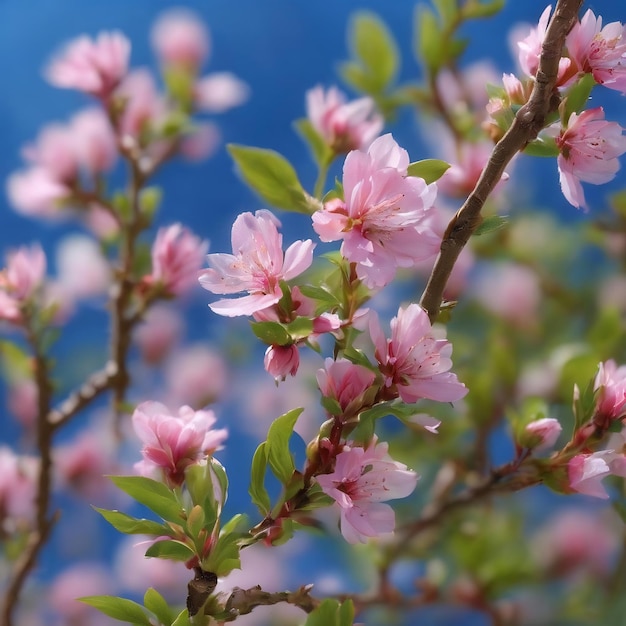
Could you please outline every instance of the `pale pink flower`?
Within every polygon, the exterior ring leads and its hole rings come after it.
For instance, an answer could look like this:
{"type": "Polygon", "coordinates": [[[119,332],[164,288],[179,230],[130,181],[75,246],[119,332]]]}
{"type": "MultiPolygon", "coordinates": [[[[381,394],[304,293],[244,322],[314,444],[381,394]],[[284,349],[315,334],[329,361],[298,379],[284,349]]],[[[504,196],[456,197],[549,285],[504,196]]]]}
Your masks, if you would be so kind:
{"type": "Polygon", "coordinates": [[[197,275],[202,265],[208,246],[208,242],[202,241],[179,223],[159,229],[152,247],[152,272],[149,278],[149,282],[160,285],[167,293],[179,296],[189,292],[197,282],[197,275]]]}
{"type": "Polygon", "coordinates": [[[498,74],[495,66],[490,61],[479,61],[462,68],[462,72],[453,72],[444,67],[437,75],[437,89],[446,109],[454,112],[463,113],[469,111],[480,111],[486,106],[488,99],[486,86],[490,84],[497,84],[498,74]]]}
{"type": "Polygon", "coordinates": [[[86,225],[98,239],[107,240],[116,236],[119,231],[119,222],[108,210],[95,203],[90,205],[88,210],[83,216],[86,225]]]}
{"type": "Polygon", "coordinates": [[[216,253],[208,255],[208,261],[211,268],[203,271],[199,279],[202,287],[215,294],[232,294],[247,291],[249,295],[233,299],[222,299],[208,306],[216,313],[227,316],[251,315],[278,302],[282,296],[280,282],[289,280],[299,275],[311,265],[314,245],[311,240],[295,241],[283,254],[282,245],[282,236],[278,231],[280,223],[274,215],[266,210],[260,210],[253,214],[248,212],[239,215],[233,225],[231,235],[233,254],[216,253]]]}
{"type": "Polygon", "coordinates": [[[46,258],[42,247],[37,243],[29,247],[23,246],[16,250],[8,253],[6,269],[0,275],[0,289],[4,290],[17,300],[24,301],[33,295],[36,289],[41,286],[44,280],[46,271],[46,258]]]}
{"type": "Polygon", "coordinates": [[[576,455],[569,461],[567,466],[569,485],[571,489],[583,494],[608,500],[609,496],[601,481],[607,476],[612,475],[626,477],[626,458],[622,451],[618,452],[611,450],[603,450],[593,453],[576,455]]]}
{"type": "Polygon", "coordinates": [[[397,144],[391,135],[387,134],[375,140],[366,153],[354,150],[347,155],[343,170],[344,201],[337,199],[327,202],[323,209],[313,214],[313,225],[321,240],[327,242],[342,239],[341,253],[348,261],[356,263],[357,276],[370,288],[382,287],[392,281],[398,267],[411,267],[417,262],[436,255],[441,241],[424,222],[436,197],[436,184],[427,185],[422,178],[406,177],[409,160],[408,153],[397,144]]]}
{"type": "Polygon", "coordinates": [[[58,208],[62,201],[71,195],[71,190],[67,185],[56,180],[47,169],[37,166],[32,168],[16,172],[10,175],[7,181],[6,190],[8,198],[15,210],[27,216],[44,217],[57,217],[59,213],[58,208]]]}
{"type": "Polygon", "coordinates": [[[384,125],[384,119],[376,110],[376,106],[374,100],[368,96],[348,102],[344,93],[335,87],[331,87],[325,92],[322,86],[318,86],[306,92],[306,106],[307,116],[313,127],[333,151],[338,154],[360,149],[367,149],[371,143],[380,133],[384,125]]]}
{"type": "Polygon", "coordinates": [[[176,8],[160,15],[152,27],[151,36],[152,45],[161,61],[166,64],[178,65],[195,70],[199,67],[209,54],[210,48],[210,39],[208,30],[195,13],[186,9],[176,8]]]}
{"type": "Polygon", "coordinates": [[[86,171],[93,175],[108,171],[114,166],[118,153],[115,135],[107,117],[101,109],[95,108],[89,108],[78,113],[71,120],[70,129],[74,142],[74,148],[79,165],[86,171]]]}
{"type": "Polygon", "coordinates": [[[181,337],[183,326],[183,320],[179,312],[165,305],[157,305],[150,308],[140,324],[136,329],[134,335],[135,343],[139,349],[143,360],[150,364],[159,364],[168,354],[181,337]]]}
{"type": "Polygon", "coordinates": [[[267,348],[264,358],[264,365],[265,369],[276,381],[285,380],[288,375],[295,376],[298,370],[300,362],[299,352],[296,344],[286,346],[272,345],[267,348]]]}
{"type": "Polygon", "coordinates": [[[608,360],[599,364],[598,372],[594,381],[594,391],[598,391],[595,410],[595,419],[601,423],[622,418],[624,416],[626,404],[626,366],[617,366],[614,360],[608,360]]]}
{"type": "Polygon", "coordinates": [[[226,429],[212,430],[216,417],[212,411],[205,410],[195,411],[190,406],[182,406],[175,415],[163,404],[156,402],[144,402],[135,409],[131,420],[136,434],[143,443],[142,453],[144,460],[135,466],[142,473],[151,473],[157,470],[162,471],[168,483],[178,485],[184,480],[184,471],[188,466],[199,463],[220,448],[227,435],[226,429]]]}
{"type": "Polygon", "coordinates": [[[337,401],[345,416],[355,415],[363,406],[363,395],[375,382],[375,373],[363,366],[351,362],[346,359],[338,359],[326,358],[323,370],[319,369],[317,373],[317,382],[323,396],[337,401]]]}
{"type": "Polygon", "coordinates": [[[115,32],[101,32],[95,40],[86,36],[82,36],[68,43],[63,51],[51,62],[46,71],[46,77],[51,84],[57,87],[75,89],[91,94],[102,99],[106,99],[118,85],[127,72],[130,52],[130,43],[126,37],[120,33],[115,32]]]}
{"type": "Polygon", "coordinates": [[[585,110],[581,114],[571,113],[567,126],[555,140],[561,152],[557,158],[561,187],[565,198],[575,207],[585,207],[584,193],[580,181],[595,184],[603,184],[613,179],[620,167],[618,157],[626,151],[626,138],[623,134],[623,129],[618,123],[606,121],[602,107],[585,110]]]}
{"type": "Polygon", "coordinates": [[[32,519],[35,511],[36,477],[38,469],[38,460],[33,457],[17,456],[8,446],[0,446],[0,527],[6,531],[10,532],[18,526],[32,519]]]}
{"type": "MultiPolygon", "coordinates": [[[[31,378],[21,378],[10,382],[7,394],[7,407],[9,411],[25,428],[30,429],[35,425],[38,413],[38,402],[39,392],[36,384],[31,378]]],[[[2,312],[2,308],[0,304],[0,318],[6,319],[2,312]]]]}
{"type": "MultiPolygon", "coordinates": [[[[543,42],[545,38],[547,28],[549,23],[552,6],[549,4],[543,12],[536,28],[531,29],[530,33],[524,38],[517,42],[517,46],[519,50],[518,57],[519,63],[522,70],[528,77],[535,78],[539,65],[539,59],[541,54],[543,42]]],[[[570,59],[562,57],[559,64],[557,84],[562,85],[571,63],[570,59]]]]}
{"type": "Polygon", "coordinates": [[[195,408],[199,408],[216,401],[222,397],[229,384],[230,378],[225,361],[220,353],[203,344],[197,344],[183,347],[173,353],[165,365],[164,371],[166,380],[167,392],[172,402],[190,405],[195,408]]]}
{"type": "Polygon", "coordinates": [[[211,113],[222,113],[234,107],[239,106],[248,100],[250,92],[248,85],[243,81],[233,74],[229,72],[216,72],[203,77],[197,81],[194,87],[194,101],[196,106],[199,110],[211,113]]]}
{"type": "Polygon", "coordinates": [[[210,123],[195,123],[190,134],[184,136],[180,143],[179,151],[182,156],[190,161],[201,161],[208,158],[214,154],[218,147],[220,142],[221,134],[218,127],[214,124],[210,123]]]}
{"type": "Polygon", "coordinates": [[[595,81],[611,89],[626,93],[626,27],[619,22],[611,22],[602,29],[602,17],[596,17],[590,8],[585,14],[580,22],[576,23],[568,35],[566,41],[566,45],[569,54],[579,72],[592,74],[595,81]]]}
{"type": "Polygon", "coordinates": [[[70,125],[55,123],[46,126],[40,131],[35,142],[24,147],[22,151],[23,157],[34,165],[47,171],[51,179],[63,184],[71,185],[78,176],[80,162],[76,147],[76,136],[70,125]]]}
{"type": "Polygon", "coordinates": [[[556,442],[562,431],[562,427],[558,420],[551,418],[543,418],[533,421],[526,425],[524,432],[524,446],[531,448],[536,452],[546,450],[552,448],[556,442]]]}
{"type": "Polygon", "coordinates": [[[445,402],[453,402],[462,398],[467,394],[468,390],[457,378],[455,374],[449,371],[452,366],[451,356],[452,346],[447,340],[435,338],[426,312],[418,304],[411,304],[404,308],[399,308],[397,317],[391,320],[391,339],[386,339],[376,315],[372,313],[370,320],[370,333],[375,349],[375,354],[387,388],[394,389],[404,402],[413,403],[422,398],[445,402]]]}
{"type": "Polygon", "coordinates": [[[324,492],[335,500],[341,511],[341,531],[345,539],[350,543],[365,542],[370,538],[393,532],[395,525],[395,515],[393,509],[382,501],[406,497],[414,490],[418,479],[418,475],[403,464],[393,460],[388,454],[388,443],[377,443],[375,438],[367,448],[347,446],[337,455],[334,471],[328,474],[317,476],[316,480],[324,492]]]}

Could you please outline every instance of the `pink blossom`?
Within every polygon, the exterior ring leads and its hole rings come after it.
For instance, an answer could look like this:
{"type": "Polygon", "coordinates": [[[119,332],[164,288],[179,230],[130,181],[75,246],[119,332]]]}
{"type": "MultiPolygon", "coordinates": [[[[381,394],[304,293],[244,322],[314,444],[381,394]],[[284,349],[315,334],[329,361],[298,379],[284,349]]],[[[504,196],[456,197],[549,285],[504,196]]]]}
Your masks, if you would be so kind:
{"type": "Polygon", "coordinates": [[[418,479],[417,474],[389,456],[387,443],[377,443],[375,438],[367,448],[346,446],[337,456],[334,471],[328,474],[317,476],[316,479],[324,492],[335,500],[341,511],[341,531],[345,539],[350,543],[365,542],[370,538],[393,532],[395,525],[395,515],[393,509],[382,501],[406,497],[414,490],[418,479]]]}
{"type": "Polygon", "coordinates": [[[626,139],[623,135],[623,129],[618,123],[605,121],[603,107],[585,110],[579,115],[572,112],[566,128],[555,141],[561,152],[557,158],[561,187],[565,198],[575,207],[585,207],[584,193],[580,181],[596,184],[603,184],[613,179],[620,167],[618,157],[626,151],[626,139]]]}
{"type": "Polygon", "coordinates": [[[216,418],[212,411],[205,410],[195,411],[189,406],[182,406],[175,415],[163,404],[156,402],[144,402],[134,410],[132,421],[135,432],[143,443],[142,453],[144,460],[135,466],[143,473],[151,473],[156,470],[161,470],[169,484],[178,485],[182,483],[186,467],[200,462],[220,448],[227,435],[226,429],[211,430],[216,418]]]}
{"type": "Polygon", "coordinates": [[[325,92],[322,86],[318,85],[306,93],[306,104],[307,116],[313,127],[336,154],[346,153],[352,150],[366,149],[380,133],[384,124],[383,118],[376,110],[375,102],[369,97],[361,98],[347,103],[345,94],[335,87],[331,87],[325,92]]]}
{"type": "Polygon", "coordinates": [[[272,345],[267,348],[264,358],[264,366],[266,371],[277,381],[286,379],[287,375],[295,376],[298,370],[300,362],[299,352],[296,344],[286,346],[272,345]]]}
{"type": "MultiPolygon", "coordinates": [[[[39,392],[36,384],[31,378],[21,378],[11,382],[7,395],[7,407],[9,411],[20,423],[24,427],[30,430],[35,426],[38,413],[38,402],[39,392]]],[[[6,319],[2,312],[2,306],[0,303],[0,318],[6,319]]],[[[17,314],[19,318],[19,312],[17,314]]]]}
{"type": "Polygon", "coordinates": [[[0,446],[0,527],[6,530],[10,530],[28,521],[34,516],[35,508],[36,478],[38,467],[38,460],[32,457],[17,456],[8,446],[0,446]]]}
{"type": "Polygon", "coordinates": [[[93,234],[100,240],[108,240],[114,237],[119,231],[119,223],[112,213],[100,205],[94,203],[89,206],[88,210],[83,217],[86,225],[93,234]]]}
{"type": "Polygon", "coordinates": [[[602,17],[596,17],[590,8],[585,14],[580,22],[576,23],[568,35],[566,41],[568,52],[579,72],[591,73],[595,81],[611,89],[626,93],[626,27],[619,22],[611,22],[602,29],[602,17]]]}
{"type": "Polygon", "coordinates": [[[556,418],[542,418],[533,421],[526,425],[524,431],[523,442],[526,447],[531,448],[536,452],[546,450],[552,448],[556,442],[562,431],[562,427],[556,418]]]}
{"type": "Polygon", "coordinates": [[[595,420],[600,423],[619,419],[624,416],[626,404],[626,366],[617,367],[614,360],[608,360],[599,364],[598,371],[594,383],[594,391],[598,391],[595,412],[595,420]]]}
{"type": "Polygon", "coordinates": [[[583,494],[608,500],[609,496],[601,482],[606,476],[613,475],[626,477],[626,459],[622,451],[618,452],[611,450],[603,450],[593,453],[575,455],[567,465],[569,485],[571,489],[583,494]]]}
{"type": "Polygon", "coordinates": [[[46,77],[51,84],[57,87],[76,89],[106,100],[127,72],[130,51],[130,43],[126,37],[120,33],[115,32],[101,32],[95,40],[86,36],[82,36],[70,42],[60,54],[52,60],[46,71],[46,77]]]}
{"type": "Polygon", "coordinates": [[[34,165],[42,168],[47,171],[51,179],[58,181],[59,183],[72,184],[78,176],[79,166],[79,160],[76,148],[76,136],[70,125],[55,123],[45,127],[40,131],[34,144],[27,145],[22,151],[23,157],[34,165]]]}
{"type": "Polygon", "coordinates": [[[461,114],[467,114],[468,110],[480,111],[486,106],[488,98],[486,85],[497,84],[498,76],[496,68],[490,61],[479,61],[462,68],[462,73],[454,72],[444,67],[437,75],[437,87],[445,108],[450,111],[461,114]]]}
{"type": "Polygon", "coordinates": [[[326,358],[324,369],[319,369],[317,373],[317,382],[323,396],[335,400],[341,408],[344,416],[355,415],[363,405],[363,395],[373,385],[375,378],[375,373],[361,365],[355,364],[345,359],[338,359],[326,358]]]}
{"type": "Polygon", "coordinates": [[[386,339],[376,315],[372,314],[370,320],[370,334],[375,347],[375,355],[384,378],[385,386],[392,392],[397,393],[404,402],[413,403],[422,398],[445,402],[453,402],[465,396],[469,390],[459,382],[456,375],[449,371],[452,366],[451,355],[453,346],[444,339],[435,339],[427,313],[418,304],[411,304],[404,308],[399,308],[397,317],[391,320],[391,339],[386,339]]]}
{"type": "Polygon", "coordinates": [[[244,103],[249,98],[250,90],[246,83],[230,72],[216,72],[208,75],[198,80],[194,87],[194,102],[199,110],[211,113],[222,113],[228,110],[244,103]]]}
{"type": "Polygon", "coordinates": [[[55,217],[59,214],[58,207],[62,201],[71,195],[71,189],[54,178],[49,171],[41,167],[34,167],[21,171],[15,172],[8,177],[6,189],[8,198],[15,210],[27,216],[46,217],[55,217]]]}
{"type": "Polygon", "coordinates": [[[151,282],[160,285],[168,293],[179,296],[189,292],[197,282],[197,275],[202,265],[208,246],[207,242],[202,241],[179,223],[159,229],[152,247],[152,272],[149,278],[151,282]]]}
{"type": "Polygon", "coordinates": [[[44,281],[46,270],[46,258],[42,248],[39,244],[34,244],[29,247],[24,246],[7,254],[7,264],[6,268],[0,277],[0,287],[9,293],[13,297],[21,301],[27,300],[44,281]]]}
{"type": "Polygon", "coordinates": [[[219,129],[215,124],[209,123],[195,123],[192,132],[184,137],[180,143],[180,154],[189,161],[201,161],[208,158],[214,154],[219,146],[221,135],[219,129]]]}
{"type": "Polygon", "coordinates": [[[406,176],[409,163],[408,153],[397,144],[391,135],[387,134],[375,140],[366,153],[356,150],[349,153],[344,163],[343,178],[345,202],[337,199],[331,201],[313,215],[313,226],[322,241],[334,241],[342,239],[341,253],[348,261],[356,263],[357,276],[370,288],[382,287],[392,280],[398,267],[411,267],[418,261],[435,256],[441,241],[424,222],[436,197],[436,184],[426,185],[423,179],[406,176]]]}
{"type": "Polygon", "coordinates": [[[238,216],[233,225],[231,235],[233,254],[216,253],[208,255],[208,261],[211,268],[203,271],[200,276],[200,283],[207,290],[217,294],[232,294],[247,291],[249,295],[234,299],[222,299],[208,306],[216,313],[227,316],[251,315],[278,302],[282,296],[280,282],[292,279],[307,269],[311,264],[314,244],[309,240],[294,242],[283,254],[282,245],[282,236],[278,231],[279,222],[268,210],[259,210],[254,214],[247,212],[238,216]]]}
{"type": "MultiPolygon", "coordinates": [[[[516,43],[519,50],[518,60],[521,68],[524,73],[531,78],[535,78],[539,65],[539,59],[541,54],[542,48],[550,18],[552,6],[549,4],[543,12],[536,28],[532,29],[528,35],[516,43]]],[[[560,59],[558,73],[557,84],[562,85],[571,63],[570,59],[564,57],[560,59]]]]}
{"type": "Polygon", "coordinates": [[[79,165],[92,175],[103,173],[111,169],[114,165],[118,155],[115,135],[108,119],[102,109],[90,108],[78,113],[72,118],[70,128],[74,142],[74,148],[79,165]]]}
{"type": "Polygon", "coordinates": [[[175,310],[164,305],[152,306],[142,320],[142,324],[137,327],[134,334],[135,342],[139,349],[142,357],[148,364],[158,364],[167,356],[182,334],[183,322],[181,315],[175,310]]]}
{"type": "Polygon", "coordinates": [[[151,34],[152,44],[162,63],[178,65],[195,70],[205,59],[209,53],[210,41],[208,30],[198,17],[193,12],[183,9],[177,8],[161,14],[153,26],[151,34]]]}

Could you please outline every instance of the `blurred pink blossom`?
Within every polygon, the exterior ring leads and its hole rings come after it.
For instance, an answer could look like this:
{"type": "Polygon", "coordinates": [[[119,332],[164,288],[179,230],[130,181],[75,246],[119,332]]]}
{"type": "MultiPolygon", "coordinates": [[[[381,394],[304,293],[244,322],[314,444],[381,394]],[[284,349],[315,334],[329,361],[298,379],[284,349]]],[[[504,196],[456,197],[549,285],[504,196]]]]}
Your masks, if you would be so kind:
{"type": "Polygon", "coordinates": [[[454,402],[464,397],[468,391],[464,384],[459,382],[456,375],[449,371],[452,366],[451,356],[452,346],[447,340],[435,338],[426,312],[418,304],[411,304],[404,308],[400,308],[396,317],[391,320],[391,338],[386,340],[376,313],[370,315],[370,333],[375,349],[375,355],[384,378],[385,386],[393,393],[397,393],[404,402],[413,403],[423,398],[444,402],[454,402]]]}
{"type": "Polygon", "coordinates": [[[46,126],[40,131],[35,142],[24,147],[22,153],[23,157],[35,166],[47,171],[51,179],[61,184],[72,184],[77,177],[80,163],[76,148],[76,134],[73,130],[71,124],[52,123],[46,126]]]}
{"type": "Polygon", "coordinates": [[[295,376],[298,370],[300,361],[299,352],[296,344],[286,346],[274,345],[269,346],[266,350],[264,358],[264,365],[265,369],[276,381],[285,380],[288,375],[295,376]]]}
{"type": "Polygon", "coordinates": [[[395,515],[392,507],[381,502],[388,500],[406,497],[414,490],[418,479],[417,474],[389,456],[387,443],[377,443],[375,438],[367,448],[346,446],[337,456],[334,471],[328,474],[317,476],[316,480],[324,492],[335,500],[341,511],[341,531],[345,539],[350,543],[365,542],[370,538],[393,532],[395,525],[395,515]]]}
{"type": "Polygon", "coordinates": [[[170,65],[179,65],[196,71],[209,54],[210,46],[210,40],[208,30],[196,14],[191,11],[180,8],[175,8],[161,14],[152,27],[151,36],[152,45],[161,62],[170,65]]]}
{"type": "Polygon", "coordinates": [[[13,532],[16,528],[34,517],[35,511],[36,478],[38,471],[39,460],[34,457],[18,456],[8,446],[0,446],[0,527],[6,532],[13,532]]]}
{"type": "Polygon", "coordinates": [[[340,406],[344,416],[356,415],[363,405],[363,395],[375,382],[375,373],[363,366],[351,362],[346,359],[338,359],[326,358],[323,369],[319,369],[317,373],[317,382],[323,396],[335,400],[340,406]]]}
{"type": "Polygon", "coordinates": [[[336,154],[346,153],[352,150],[365,150],[380,133],[384,125],[384,118],[377,112],[375,103],[371,97],[364,97],[348,102],[344,93],[334,86],[325,91],[323,86],[319,85],[306,92],[306,106],[307,116],[313,127],[336,154]]]}
{"type": "Polygon", "coordinates": [[[119,231],[119,224],[110,211],[97,204],[91,204],[84,216],[84,220],[86,225],[92,233],[101,240],[106,240],[115,236],[119,231]]]}
{"type": "Polygon", "coordinates": [[[115,164],[118,153],[115,135],[108,119],[103,111],[97,108],[89,108],[80,112],[73,117],[70,124],[70,129],[74,142],[74,147],[79,165],[92,175],[103,173],[111,169],[115,164]]]}
{"type": "Polygon", "coordinates": [[[180,154],[189,161],[201,161],[208,158],[214,154],[220,142],[221,134],[218,127],[214,124],[210,123],[195,123],[190,134],[184,136],[180,143],[180,154]]]}
{"type": "Polygon", "coordinates": [[[611,22],[602,29],[602,17],[596,17],[590,8],[580,21],[575,24],[566,39],[566,45],[568,52],[578,71],[582,73],[591,73],[596,82],[626,95],[626,27],[619,22],[611,22]]]}
{"type": "Polygon", "coordinates": [[[54,178],[49,171],[41,167],[35,167],[12,173],[7,180],[6,190],[9,201],[16,211],[28,216],[43,217],[58,217],[58,206],[60,202],[71,194],[71,189],[54,178]]]}
{"type": "Polygon", "coordinates": [[[51,84],[57,87],[75,89],[88,93],[103,99],[107,99],[123,78],[127,71],[130,53],[130,42],[122,33],[114,32],[101,32],[95,40],[86,36],[82,36],[68,43],[62,51],[51,61],[46,71],[46,77],[51,84]]]}
{"type": "Polygon", "coordinates": [[[7,407],[10,413],[27,429],[32,429],[35,424],[38,412],[38,402],[39,392],[36,384],[31,378],[20,378],[10,383],[7,394],[7,407]]]}
{"type": "Polygon", "coordinates": [[[159,229],[152,247],[152,272],[149,278],[150,283],[159,285],[169,294],[180,296],[190,291],[197,283],[198,273],[203,263],[208,247],[208,243],[199,239],[191,231],[179,224],[173,225],[159,229]]]}
{"type": "Polygon", "coordinates": [[[461,72],[454,73],[445,67],[437,73],[437,85],[440,96],[446,109],[459,114],[469,110],[478,112],[483,110],[488,101],[487,84],[497,84],[499,78],[497,70],[493,63],[489,61],[479,61],[463,67],[461,72]]]}
{"type": "Polygon", "coordinates": [[[168,355],[181,336],[183,327],[183,319],[177,310],[161,304],[151,307],[144,317],[142,322],[136,329],[134,334],[135,342],[139,349],[144,361],[150,364],[158,364],[168,355]]]}
{"type": "Polygon", "coordinates": [[[609,496],[601,482],[606,476],[614,475],[626,478],[626,458],[623,451],[607,450],[602,450],[592,453],[578,454],[570,460],[567,467],[569,484],[571,489],[583,494],[608,500],[609,496]]]}
{"type": "Polygon", "coordinates": [[[524,441],[525,446],[531,448],[536,452],[543,451],[552,448],[556,442],[562,431],[562,427],[558,420],[551,418],[542,418],[533,421],[526,425],[524,430],[525,434],[524,441]]]}
{"type": "Polygon", "coordinates": [[[336,198],[325,204],[323,209],[313,214],[313,225],[321,240],[327,242],[342,239],[341,253],[348,261],[356,263],[357,276],[370,288],[382,287],[393,279],[398,267],[411,267],[418,261],[434,256],[439,248],[440,240],[424,221],[436,197],[436,184],[427,185],[422,178],[407,177],[409,154],[397,144],[391,135],[387,134],[375,140],[366,153],[354,150],[347,155],[343,170],[344,202],[336,198]]]}
{"type": "Polygon", "coordinates": [[[239,215],[233,224],[231,236],[233,254],[216,253],[208,255],[208,261],[211,268],[203,271],[199,279],[202,287],[215,294],[232,294],[247,291],[249,295],[233,299],[222,299],[208,306],[216,313],[227,316],[251,315],[278,302],[282,296],[280,281],[289,280],[300,274],[311,265],[314,244],[309,240],[294,242],[283,254],[282,245],[282,236],[278,231],[280,223],[274,215],[266,210],[260,210],[253,214],[248,212],[239,215]]]}
{"type": "Polygon", "coordinates": [[[228,433],[225,429],[212,430],[217,419],[212,411],[194,411],[190,406],[182,406],[175,415],[163,404],[156,402],[144,402],[137,407],[132,416],[132,423],[136,434],[143,443],[142,453],[144,460],[136,464],[136,469],[143,474],[151,474],[156,471],[162,471],[168,483],[174,485],[180,485],[184,479],[184,472],[186,467],[200,462],[220,448],[228,433]]]}
{"type": "Polygon", "coordinates": [[[596,403],[594,421],[601,424],[622,418],[626,412],[626,366],[620,366],[619,368],[614,360],[608,360],[599,364],[598,371],[594,381],[594,391],[598,392],[596,398],[596,403]]]}
{"type": "Polygon", "coordinates": [[[566,199],[575,207],[585,207],[585,199],[581,181],[596,184],[603,184],[613,179],[620,167],[618,157],[626,151],[626,138],[623,134],[623,129],[618,123],[605,121],[603,107],[585,110],[580,114],[572,113],[565,128],[555,140],[560,151],[557,161],[562,191],[566,199]]]}
{"type": "Polygon", "coordinates": [[[7,264],[5,269],[0,275],[0,287],[11,294],[10,295],[18,300],[23,301],[32,296],[35,291],[44,281],[46,270],[46,257],[40,245],[36,243],[29,247],[23,246],[7,254],[7,264]]]}
{"type": "Polygon", "coordinates": [[[230,72],[215,72],[200,78],[196,83],[194,87],[194,101],[196,106],[199,110],[211,113],[222,113],[232,108],[243,104],[249,98],[250,90],[246,83],[230,72]]]}

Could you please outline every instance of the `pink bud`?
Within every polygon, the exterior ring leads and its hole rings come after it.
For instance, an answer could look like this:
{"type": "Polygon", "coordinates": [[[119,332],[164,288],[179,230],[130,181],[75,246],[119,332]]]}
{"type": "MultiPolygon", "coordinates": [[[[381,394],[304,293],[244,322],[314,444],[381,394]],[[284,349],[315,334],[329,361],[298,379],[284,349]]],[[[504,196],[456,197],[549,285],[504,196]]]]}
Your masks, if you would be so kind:
{"type": "Polygon", "coordinates": [[[560,423],[555,418],[542,418],[529,423],[525,428],[525,437],[523,437],[523,445],[536,451],[541,451],[551,448],[556,442],[562,430],[560,423]]]}
{"type": "Polygon", "coordinates": [[[300,361],[298,349],[295,344],[288,346],[283,346],[273,345],[268,347],[265,353],[264,364],[265,370],[274,377],[276,381],[283,380],[283,382],[288,375],[295,376],[299,367],[300,361]]]}
{"type": "Polygon", "coordinates": [[[210,47],[210,41],[208,29],[193,12],[182,9],[175,9],[166,12],[159,16],[152,29],[151,36],[152,44],[162,63],[182,66],[195,71],[208,55],[210,47]]]}

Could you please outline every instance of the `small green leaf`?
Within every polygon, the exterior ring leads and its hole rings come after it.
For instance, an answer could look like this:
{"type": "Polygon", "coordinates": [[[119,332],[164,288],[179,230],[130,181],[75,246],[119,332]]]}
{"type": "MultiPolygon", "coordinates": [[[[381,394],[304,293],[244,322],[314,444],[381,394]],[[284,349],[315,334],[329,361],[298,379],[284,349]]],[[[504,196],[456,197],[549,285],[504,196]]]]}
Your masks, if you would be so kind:
{"type": "Polygon", "coordinates": [[[532,156],[553,158],[559,155],[560,151],[556,144],[555,140],[552,137],[540,137],[528,144],[523,150],[524,154],[532,156]]]}
{"type": "Polygon", "coordinates": [[[193,626],[190,620],[189,611],[185,607],[179,614],[172,624],[171,626],[193,626]]]}
{"type": "Polygon", "coordinates": [[[150,620],[143,607],[137,603],[128,599],[104,595],[102,596],[91,596],[79,598],[79,601],[95,608],[106,615],[114,619],[136,625],[145,626],[151,626],[150,620]]]}
{"type": "Polygon", "coordinates": [[[173,613],[166,600],[153,588],[148,588],[144,596],[144,604],[145,608],[152,612],[159,621],[162,624],[166,626],[171,625],[175,618],[173,613]]]}
{"type": "Polygon", "coordinates": [[[444,174],[446,170],[450,168],[450,164],[444,161],[436,159],[426,159],[411,163],[408,167],[407,174],[409,176],[421,178],[428,184],[436,181],[444,174]]]}
{"type": "Polygon", "coordinates": [[[275,345],[284,346],[292,344],[293,342],[289,333],[285,326],[278,322],[268,321],[262,322],[251,322],[251,328],[255,335],[265,343],[269,345],[275,345]]]}
{"type": "Polygon", "coordinates": [[[177,523],[181,523],[183,516],[183,510],[175,495],[167,486],[162,483],[146,477],[140,476],[111,476],[110,478],[117,487],[129,495],[138,502],[144,505],[165,520],[177,523]]]}
{"type": "Polygon", "coordinates": [[[309,148],[316,164],[320,167],[326,167],[333,157],[333,152],[324,139],[315,129],[307,118],[303,118],[296,121],[294,124],[298,132],[309,148]]]}
{"type": "Polygon", "coordinates": [[[237,165],[242,177],[247,184],[267,202],[272,206],[289,211],[304,213],[309,215],[313,212],[310,204],[294,169],[287,159],[275,151],[238,145],[230,144],[228,150],[237,165]]]}
{"type": "Polygon", "coordinates": [[[493,215],[484,218],[474,232],[474,236],[478,236],[486,234],[500,229],[506,226],[508,222],[508,216],[504,216],[493,215]]]}
{"type": "Polygon", "coordinates": [[[454,23],[457,18],[458,12],[459,14],[458,0],[433,0],[433,3],[437,9],[444,25],[450,25],[454,23]]]}
{"type": "Polygon", "coordinates": [[[354,617],[354,608],[352,603],[349,599],[341,605],[337,599],[327,598],[321,602],[315,610],[308,614],[307,619],[303,626],[352,626],[354,617]]]}
{"type": "Polygon", "coordinates": [[[215,573],[219,577],[224,576],[230,573],[233,569],[237,569],[241,567],[239,556],[241,538],[241,532],[221,532],[217,541],[212,548],[208,557],[202,561],[201,565],[202,569],[215,573]]]}
{"type": "Polygon", "coordinates": [[[424,4],[417,6],[414,48],[416,57],[423,65],[428,74],[434,75],[442,64],[445,56],[443,46],[447,43],[442,31],[437,17],[433,11],[424,4]]]}
{"type": "Polygon", "coordinates": [[[266,442],[262,442],[257,448],[253,457],[251,468],[251,477],[249,491],[252,501],[259,509],[263,516],[267,516],[271,508],[271,503],[268,492],[265,487],[265,478],[267,463],[266,442]]]}
{"type": "Polygon", "coordinates": [[[145,554],[146,557],[153,557],[178,561],[187,561],[196,554],[188,545],[180,541],[174,540],[162,540],[154,543],[149,547],[145,554]]]}
{"type": "Polygon", "coordinates": [[[162,198],[162,190],[158,187],[154,186],[152,187],[148,187],[142,190],[139,198],[141,209],[143,214],[151,219],[159,208],[162,198]]]}
{"type": "Polygon", "coordinates": [[[116,510],[108,510],[95,507],[93,508],[102,515],[106,521],[110,523],[114,528],[120,532],[127,534],[140,534],[161,536],[171,533],[171,529],[166,525],[151,520],[135,518],[116,510]]]}
{"type": "Polygon", "coordinates": [[[286,329],[293,343],[302,339],[305,339],[311,335],[313,331],[313,321],[307,317],[297,317],[296,319],[286,324],[286,329]]]}
{"type": "Polygon", "coordinates": [[[288,412],[274,420],[270,427],[268,432],[266,453],[269,465],[276,477],[285,485],[289,482],[295,470],[293,458],[289,448],[289,441],[293,431],[297,419],[302,412],[304,408],[297,408],[288,412]]]}
{"type": "Polygon", "coordinates": [[[498,13],[505,6],[505,0],[494,0],[490,2],[482,2],[479,0],[470,0],[463,5],[462,10],[462,14],[465,19],[472,19],[490,17],[498,13]]]}
{"type": "Polygon", "coordinates": [[[564,126],[567,126],[570,117],[572,113],[580,113],[585,107],[589,99],[593,87],[597,84],[592,74],[585,74],[567,93],[562,104],[562,122],[564,126]]]}

